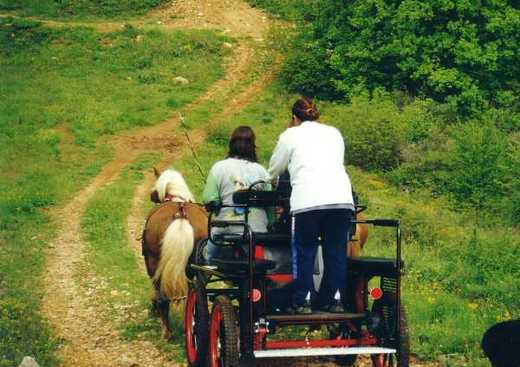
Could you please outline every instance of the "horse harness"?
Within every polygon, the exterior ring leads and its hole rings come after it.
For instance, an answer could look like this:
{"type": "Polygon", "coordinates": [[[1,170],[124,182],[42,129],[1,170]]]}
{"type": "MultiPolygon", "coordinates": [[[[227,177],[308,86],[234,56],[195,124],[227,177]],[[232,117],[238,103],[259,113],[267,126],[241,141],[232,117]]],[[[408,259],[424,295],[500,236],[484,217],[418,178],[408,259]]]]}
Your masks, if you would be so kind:
{"type": "Polygon", "coordinates": [[[142,255],[146,256],[147,254],[144,248],[144,242],[146,230],[148,223],[153,215],[159,210],[166,205],[170,203],[176,203],[178,207],[177,211],[173,216],[172,220],[181,219],[188,219],[186,207],[191,202],[175,202],[171,199],[175,198],[171,196],[163,202],[157,205],[152,209],[147,218],[145,222],[144,229],[141,237],[141,241],[143,250],[142,255]]]}

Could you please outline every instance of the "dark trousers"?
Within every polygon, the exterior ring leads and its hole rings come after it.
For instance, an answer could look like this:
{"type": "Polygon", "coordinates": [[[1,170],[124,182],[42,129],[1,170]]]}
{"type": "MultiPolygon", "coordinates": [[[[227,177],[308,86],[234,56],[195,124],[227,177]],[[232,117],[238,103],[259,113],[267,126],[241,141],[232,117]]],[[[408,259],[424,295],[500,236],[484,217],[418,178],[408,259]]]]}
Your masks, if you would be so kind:
{"type": "Polygon", "coordinates": [[[324,264],[324,276],[320,287],[319,304],[327,304],[333,301],[335,293],[338,289],[343,296],[345,292],[345,286],[347,274],[346,247],[350,236],[352,225],[353,211],[345,209],[322,209],[299,213],[294,216],[295,223],[294,234],[295,257],[293,261],[295,280],[295,289],[293,295],[293,304],[298,306],[303,304],[308,293],[313,293],[313,275],[316,252],[321,240],[324,264]]]}

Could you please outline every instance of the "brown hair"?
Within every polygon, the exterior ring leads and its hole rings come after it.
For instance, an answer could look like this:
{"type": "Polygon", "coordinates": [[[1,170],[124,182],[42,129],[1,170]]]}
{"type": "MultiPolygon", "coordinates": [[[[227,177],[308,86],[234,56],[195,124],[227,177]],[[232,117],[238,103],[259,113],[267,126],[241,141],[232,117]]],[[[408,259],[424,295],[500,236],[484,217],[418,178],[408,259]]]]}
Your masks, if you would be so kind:
{"type": "Polygon", "coordinates": [[[248,126],[238,126],[233,132],[230,139],[229,143],[229,147],[228,158],[235,158],[244,159],[253,162],[257,162],[256,148],[255,141],[255,135],[252,129],[248,126]]]}
{"type": "Polygon", "coordinates": [[[310,98],[303,96],[296,101],[293,106],[292,112],[296,117],[302,121],[314,121],[319,119],[320,114],[315,104],[310,98]]]}

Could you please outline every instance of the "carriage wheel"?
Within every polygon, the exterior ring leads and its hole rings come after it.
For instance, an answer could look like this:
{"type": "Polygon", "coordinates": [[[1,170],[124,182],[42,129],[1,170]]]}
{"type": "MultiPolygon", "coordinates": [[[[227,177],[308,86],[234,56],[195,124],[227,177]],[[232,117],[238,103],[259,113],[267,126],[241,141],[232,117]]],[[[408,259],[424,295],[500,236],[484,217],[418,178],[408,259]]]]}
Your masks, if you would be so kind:
{"type": "Polygon", "coordinates": [[[239,367],[239,342],[237,322],[235,312],[230,300],[225,296],[217,296],[213,303],[213,308],[211,316],[210,329],[209,354],[209,367],[239,367]]]}
{"type": "MultiPolygon", "coordinates": [[[[195,250],[193,256],[193,262],[197,265],[205,265],[207,260],[206,259],[205,254],[207,250],[208,240],[209,239],[203,239],[196,245],[195,250]]],[[[199,271],[198,270],[197,275],[197,276],[200,281],[205,284],[209,281],[209,277],[206,273],[199,271]]]]}
{"type": "Polygon", "coordinates": [[[207,299],[204,287],[196,280],[190,284],[186,301],[184,320],[185,341],[186,353],[189,367],[197,367],[205,365],[208,350],[209,326],[209,316],[207,299]]]}
{"type": "MultiPolygon", "coordinates": [[[[405,307],[401,304],[400,306],[399,335],[395,335],[395,344],[397,351],[396,355],[385,355],[383,354],[372,356],[372,361],[373,367],[409,367],[409,335],[405,307]]],[[[384,320],[388,335],[394,336],[396,323],[394,322],[392,317],[395,315],[395,305],[391,304],[383,299],[374,303],[372,311],[381,315],[383,320],[384,320]]]]}

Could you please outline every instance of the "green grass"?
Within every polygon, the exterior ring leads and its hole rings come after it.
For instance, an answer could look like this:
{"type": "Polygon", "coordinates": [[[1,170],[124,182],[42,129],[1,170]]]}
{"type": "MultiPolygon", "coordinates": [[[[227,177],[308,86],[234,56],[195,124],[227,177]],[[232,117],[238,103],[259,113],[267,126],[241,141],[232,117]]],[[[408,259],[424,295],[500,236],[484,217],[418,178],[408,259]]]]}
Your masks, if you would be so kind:
{"type": "MultiPolygon", "coordinates": [[[[422,358],[437,359],[448,356],[458,364],[467,359],[472,366],[481,361],[480,342],[484,331],[495,322],[520,317],[520,304],[515,295],[519,285],[518,259],[520,246],[519,235],[506,227],[481,228],[478,232],[478,237],[474,238],[474,227],[465,215],[447,210],[447,202],[441,199],[432,199],[428,193],[417,192],[412,194],[400,192],[377,177],[351,167],[349,171],[359,191],[369,208],[368,214],[373,217],[397,217],[402,221],[404,242],[403,252],[406,264],[406,275],[404,279],[404,299],[408,311],[412,337],[412,350],[422,358]]],[[[389,255],[388,242],[381,233],[372,232],[366,250],[367,255],[389,255]]]]}
{"type": "MultiPolygon", "coordinates": [[[[516,297],[520,276],[517,260],[520,254],[520,238],[518,232],[507,227],[493,226],[480,228],[475,239],[473,222],[470,215],[449,210],[450,204],[443,198],[433,198],[430,193],[421,191],[410,193],[400,191],[389,184],[380,176],[349,166],[347,170],[364,203],[368,204],[367,216],[398,218],[402,221],[404,241],[403,249],[407,272],[404,278],[404,301],[408,310],[412,341],[412,352],[424,359],[438,360],[450,366],[486,366],[479,346],[482,335],[486,328],[498,321],[520,317],[520,303],[516,297]]],[[[227,150],[227,140],[233,128],[244,123],[253,127],[257,136],[258,153],[260,161],[266,165],[279,135],[289,121],[290,107],[296,96],[284,93],[282,88],[275,84],[269,87],[257,100],[242,111],[210,131],[206,144],[196,151],[206,173],[214,162],[225,157],[227,150]]],[[[365,254],[393,256],[393,235],[383,230],[372,230],[365,254]]],[[[348,120],[356,106],[345,106],[322,103],[320,107],[323,115],[322,120],[333,123],[341,117],[343,133],[347,142],[349,137],[348,120]]],[[[194,157],[190,155],[174,166],[184,172],[193,191],[200,198],[204,183],[195,167],[194,157]]],[[[356,119],[363,119],[363,111],[356,111],[356,119]]],[[[370,117],[371,111],[365,110],[366,117],[370,117]]]]}
{"type": "Polygon", "coordinates": [[[86,211],[83,217],[81,226],[89,246],[87,260],[89,267],[94,270],[97,279],[103,279],[106,286],[104,290],[104,301],[105,307],[109,307],[113,322],[115,327],[121,330],[122,336],[128,339],[145,338],[152,341],[171,358],[180,361],[184,360],[183,343],[181,315],[172,313],[172,325],[175,339],[169,344],[162,339],[159,320],[150,316],[148,311],[153,290],[151,280],[138,269],[138,262],[143,262],[128,245],[128,241],[125,223],[131,207],[135,187],[143,180],[143,170],[149,170],[158,159],[159,155],[144,155],[133,164],[123,171],[116,181],[100,190],[89,203],[86,211]]]}
{"type": "Polygon", "coordinates": [[[2,255],[0,266],[0,367],[18,365],[25,355],[33,355],[42,366],[53,366],[57,364],[54,352],[59,342],[53,338],[39,312],[42,289],[41,274],[45,265],[44,251],[56,233],[56,225],[49,220],[48,209],[62,205],[90,181],[113,156],[109,145],[97,144],[98,138],[124,130],[150,125],[163,120],[193,100],[223,74],[222,61],[225,52],[220,46],[227,39],[205,31],[162,33],[154,30],[144,31],[129,27],[117,32],[101,34],[87,28],[50,29],[32,21],[10,18],[0,18],[0,172],[0,248],[2,255]],[[177,85],[172,78],[180,75],[190,80],[188,85],[177,85]],[[205,61],[204,68],[199,61],[202,57],[205,61]]]}
{"type": "MultiPolygon", "coordinates": [[[[225,50],[221,45],[225,39],[211,32],[201,31],[163,33],[158,31],[144,31],[128,26],[120,32],[101,34],[87,28],[80,28],[53,30],[35,24],[4,18],[0,24],[0,77],[2,81],[1,94],[6,97],[0,103],[2,125],[12,129],[16,124],[30,128],[36,123],[39,127],[51,129],[62,123],[68,123],[78,144],[93,145],[97,137],[133,127],[151,125],[170,116],[172,108],[179,108],[192,101],[212,83],[223,75],[221,63],[225,50]],[[179,84],[173,79],[179,75],[189,80],[189,84],[179,84]]],[[[42,131],[42,139],[57,140],[50,132],[42,131]]]]}
{"type": "Polygon", "coordinates": [[[52,17],[88,17],[117,18],[141,15],[153,8],[167,1],[163,0],[120,0],[116,1],[108,0],[14,0],[0,0],[0,10],[16,11],[23,15],[28,15],[33,16],[38,15],[52,17]]]}

